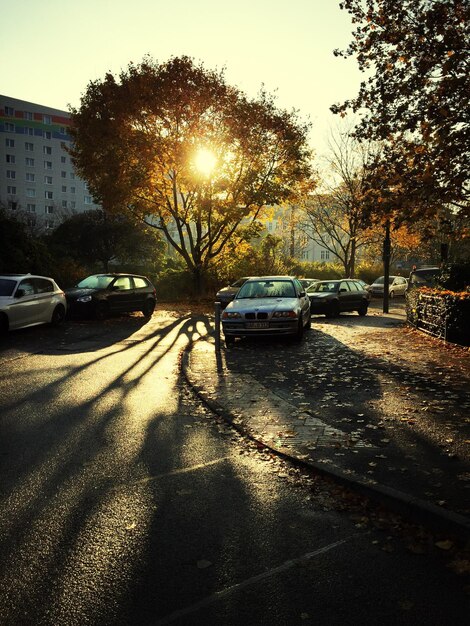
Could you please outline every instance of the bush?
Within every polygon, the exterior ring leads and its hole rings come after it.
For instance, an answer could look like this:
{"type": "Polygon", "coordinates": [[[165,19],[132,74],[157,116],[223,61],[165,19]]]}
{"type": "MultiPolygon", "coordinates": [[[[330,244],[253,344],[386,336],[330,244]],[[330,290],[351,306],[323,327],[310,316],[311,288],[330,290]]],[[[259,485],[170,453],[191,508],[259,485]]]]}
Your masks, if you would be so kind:
{"type": "Polygon", "coordinates": [[[406,299],[407,321],[417,328],[439,338],[455,343],[466,346],[470,345],[470,292],[455,292],[448,290],[433,289],[425,287],[421,288],[414,288],[407,292],[406,299]]]}

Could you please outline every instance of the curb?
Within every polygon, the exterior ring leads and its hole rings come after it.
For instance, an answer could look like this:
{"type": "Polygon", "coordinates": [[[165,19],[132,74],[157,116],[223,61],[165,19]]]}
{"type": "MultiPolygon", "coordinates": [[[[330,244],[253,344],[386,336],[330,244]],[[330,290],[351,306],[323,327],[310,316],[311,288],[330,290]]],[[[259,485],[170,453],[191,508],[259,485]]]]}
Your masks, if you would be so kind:
{"type": "MultiPolygon", "coordinates": [[[[443,509],[433,504],[391,487],[377,483],[371,485],[368,480],[360,476],[353,477],[339,470],[330,468],[311,460],[307,461],[277,449],[253,435],[239,423],[235,421],[235,415],[228,409],[205,394],[204,388],[191,377],[191,369],[189,363],[190,353],[195,342],[191,342],[182,352],[181,367],[185,379],[201,401],[239,433],[262,446],[278,456],[288,460],[299,466],[312,469],[321,475],[331,478],[337,483],[367,497],[371,500],[383,505],[419,524],[424,525],[437,532],[449,534],[465,542],[470,541],[470,519],[457,513],[443,509]]],[[[207,341],[202,338],[196,341],[207,341]]]]}

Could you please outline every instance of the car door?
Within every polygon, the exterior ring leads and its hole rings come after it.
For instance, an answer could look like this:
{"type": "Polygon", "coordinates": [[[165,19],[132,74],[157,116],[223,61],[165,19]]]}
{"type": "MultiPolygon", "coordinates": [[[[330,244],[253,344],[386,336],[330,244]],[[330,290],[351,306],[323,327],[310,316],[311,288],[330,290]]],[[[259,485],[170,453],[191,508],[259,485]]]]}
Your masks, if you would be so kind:
{"type": "Polygon", "coordinates": [[[344,280],[340,282],[338,291],[339,307],[340,311],[347,311],[354,307],[354,296],[350,289],[349,285],[349,281],[344,280]]]}
{"type": "Polygon", "coordinates": [[[36,313],[38,317],[38,321],[47,322],[51,320],[52,315],[53,301],[54,287],[51,281],[44,278],[33,278],[32,280],[36,294],[37,308],[36,313]]]}
{"type": "Polygon", "coordinates": [[[132,277],[134,285],[133,310],[142,310],[149,295],[149,285],[145,279],[141,277],[136,276],[132,277]]]}
{"type": "Polygon", "coordinates": [[[32,278],[26,278],[20,281],[14,294],[14,298],[9,311],[9,324],[11,329],[36,323],[38,316],[39,304],[36,295],[32,278]]]}
{"type": "Polygon", "coordinates": [[[134,302],[133,304],[134,292],[133,283],[130,276],[118,276],[111,284],[108,288],[109,292],[107,300],[110,312],[125,312],[134,310],[134,302]]]}
{"type": "Polygon", "coordinates": [[[364,294],[363,290],[361,288],[360,284],[356,281],[347,281],[350,288],[351,293],[350,304],[352,310],[356,310],[358,308],[363,304],[364,294]]]}
{"type": "Polygon", "coordinates": [[[306,293],[305,289],[299,280],[295,278],[294,282],[296,291],[299,301],[302,312],[303,323],[306,324],[310,315],[310,299],[306,293]],[[299,294],[303,294],[302,296],[299,294]]]}

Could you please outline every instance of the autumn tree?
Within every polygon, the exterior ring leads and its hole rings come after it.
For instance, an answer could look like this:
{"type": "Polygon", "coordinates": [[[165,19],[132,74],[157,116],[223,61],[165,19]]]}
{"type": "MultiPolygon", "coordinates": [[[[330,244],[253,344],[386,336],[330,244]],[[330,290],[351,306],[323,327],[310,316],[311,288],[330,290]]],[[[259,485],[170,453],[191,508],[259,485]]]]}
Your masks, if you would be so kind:
{"type": "Polygon", "coordinates": [[[131,64],[116,78],[108,73],[103,80],[91,82],[82,98],[80,109],[72,109],[73,161],[80,175],[87,180],[93,195],[107,211],[117,213],[128,212],[162,232],[172,247],[184,260],[194,277],[195,289],[201,293],[204,274],[230,240],[249,240],[251,231],[264,206],[285,201],[311,181],[310,151],[307,141],[308,125],[300,121],[296,112],[287,112],[276,108],[273,97],[262,91],[256,99],[250,99],[237,89],[226,84],[223,71],[209,71],[186,56],[160,64],[146,57],[140,65],[131,64]]]}
{"type": "Polygon", "coordinates": [[[343,0],[340,6],[351,14],[355,29],[352,42],[346,51],[335,51],[336,55],[355,57],[367,77],[361,84],[357,97],[332,107],[333,112],[343,115],[349,111],[358,112],[362,116],[354,131],[357,138],[384,142],[384,151],[377,166],[386,164],[388,172],[387,185],[399,187],[402,194],[401,218],[411,222],[418,217],[434,215],[443,205],[453,206],[457,212],[469,213],[469,185],[470,83],[469,79],[470,57],[470,5],[468,0],[404,0],[400,2],[389,0],[343,0]]]}
{"type": "Polygon", "coordinates": [[[321,184],[321,190],[312,195],[305,204],[303,227],[308,237],[323,248],[329,251],[332,257],[343,265],[345,277],[354,277],[357,255],[366,247],[379,241],[381,235],[372,226],[368,211],[367,182],[367,164],[378,151],[378,147],[369,142],[360,143],[352,137],[349,127],[338,128],[331,131],[328,143],[329,150],[325,157],[325,168],[321,184]]]}

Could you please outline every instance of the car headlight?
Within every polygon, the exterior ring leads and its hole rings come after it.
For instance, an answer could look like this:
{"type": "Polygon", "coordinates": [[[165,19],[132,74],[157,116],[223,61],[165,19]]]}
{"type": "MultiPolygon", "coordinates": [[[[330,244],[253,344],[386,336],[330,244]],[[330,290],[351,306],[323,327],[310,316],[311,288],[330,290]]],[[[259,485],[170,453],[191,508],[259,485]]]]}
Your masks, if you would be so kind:
{"type": "Polygon", "coordinates": [[[276,311],[273,313],[273,317],[276,318],[297,318],[297,314],[296,312],[291,310],[292,311],[276,311]]]}
{"type": "Polygon", "coordinates": [[[242,317],[242,316],[239,312],[235,312],[229,311],[230,312],[225,311],[222,315],[222,318],[225,319],[238,319],[242,317]]]}
{"type": "Polygon", "coordinates": [[[87,296],[83,296],[79,298],[77,298],[77,302],[79,302],[84,303],[89,302],[92,300],[92,296],[88,295],[87,296]]]}

